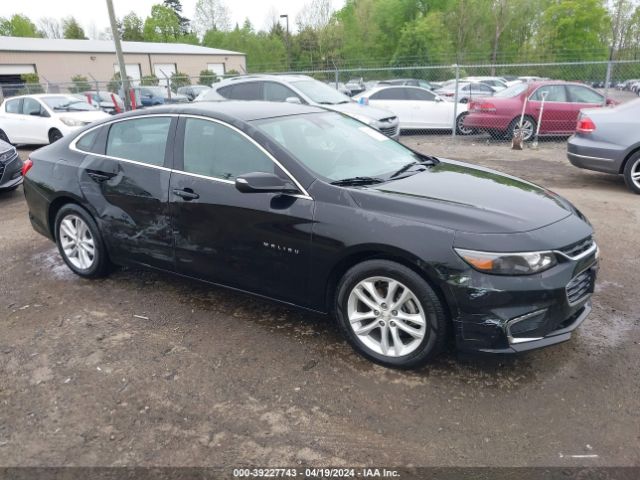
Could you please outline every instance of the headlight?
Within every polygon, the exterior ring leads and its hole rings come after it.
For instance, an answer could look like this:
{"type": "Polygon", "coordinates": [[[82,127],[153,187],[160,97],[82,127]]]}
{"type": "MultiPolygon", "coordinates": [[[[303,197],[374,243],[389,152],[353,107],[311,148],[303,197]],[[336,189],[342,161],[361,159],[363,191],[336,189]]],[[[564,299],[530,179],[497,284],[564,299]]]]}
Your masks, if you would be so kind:
{"type": "Polygon", "coordinates": [[[61,117],[60,119],[65,125],[70,126],[82,126],[86,124],[86,122],[72,118],[68,117],[61,117]]]}
{"type": "Polygon", "coordinates": [[[455,251],[470,265],[477,270],[487,273],[502,275],[526,275],[541,272],[550,268],[557,264],[557,260],[555,254],[549,251],[518,253],[499,253],[483,252],[456,248],[455,251]]]}

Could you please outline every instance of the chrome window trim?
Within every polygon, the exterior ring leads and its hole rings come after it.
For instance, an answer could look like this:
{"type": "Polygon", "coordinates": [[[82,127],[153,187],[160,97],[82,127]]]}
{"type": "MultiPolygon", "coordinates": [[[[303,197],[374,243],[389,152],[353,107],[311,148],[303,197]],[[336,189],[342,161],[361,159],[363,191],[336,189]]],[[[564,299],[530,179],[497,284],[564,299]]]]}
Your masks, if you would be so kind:
{"type": "Polygon", "coordinates": [[[262,146],[244,132],[233,126],[223,121],[202,115],[186,114],[160,114],[160,113],[116,119],[91,127],[78,136],[69,145],[69,149],[78,153],[109,159],[120,161],[136,165],[143,166],[173,173],[229,184],[235,184],[234,181],[188,172],[181,170],[146,163],[128,159],[85,151],[78,148],[76,144],[80,139],[92,131],[99,128],[116,123],[133,120],[141,118],[158,117],[176,117],[193,118],[211,121],[227,127],[237,132],[246,138],[261,151],[284,172],[302,193],[289,195],[298,198],[312,200],[313,199],[292,174],[262,146]]]}

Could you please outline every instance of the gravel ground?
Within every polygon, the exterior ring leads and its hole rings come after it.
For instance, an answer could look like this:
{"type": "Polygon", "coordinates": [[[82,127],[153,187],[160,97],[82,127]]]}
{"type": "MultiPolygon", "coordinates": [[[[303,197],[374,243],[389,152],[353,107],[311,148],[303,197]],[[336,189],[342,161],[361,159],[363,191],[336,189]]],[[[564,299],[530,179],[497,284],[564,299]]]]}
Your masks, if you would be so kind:
{"type": "Polygon", "coordinates": [[[592,313],[570,342],[515,358],[445,355],[418,372],[398,372],[374,365],[352,353],[328,319],[235,293],[152,272],[120,269],[104,280],[88,281],[76,277],[65,268],[52,244],[31,229],[22,190],[0,196],[0,466],[69,465],[212,466],[250,464],[261,466],[308,465],[469,466],[640,466],[640,319],[637,286],[640,275],[640,198],[627,191],[621,178],[574,169],[565,159],[564,142],[541,142],[538,150],[511,151],[507,144],[466,137],[454,144],[445,136],[411,135],[402,140],[424,152],[481,164],[545,185],[572,200],[594,223],[602,253],[602,265],[592,313]]]}

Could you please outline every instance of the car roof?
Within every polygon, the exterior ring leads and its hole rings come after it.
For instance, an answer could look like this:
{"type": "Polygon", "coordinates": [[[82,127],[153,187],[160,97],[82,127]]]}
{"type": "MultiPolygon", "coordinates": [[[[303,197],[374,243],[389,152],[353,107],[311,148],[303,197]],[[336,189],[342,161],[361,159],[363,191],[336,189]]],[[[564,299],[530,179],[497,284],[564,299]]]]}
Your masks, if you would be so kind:
{"type": "Polygon", "coordinates": [[[38,99],[46,97],[72,97],[78,94],[66,93],[44,93],[40,94],[32,94],[15,96],[11,97],[7,97],[6,100],[10,100],[24,98],[33,98],[38,99]]]}
{"type": "Polygon", "coordinates": [[[216,118],[232,118],[243,121],[249,121],[284,116],[326,112],[326,110],[318,107],[281,102],[225,100],[223,101],[207,101],[185,104],[176,104],[156,106],[122,114],[128,116],[142,116],[150,114],[161,114],[166,113],[200,115],[216,118]]]}
{"type": "Polygon", "coordinates": [[[269,74],[250,74],[248,75],[236,76],[221,81],[215,84],[216,88],[220,86],[244,82],[247,81],[255,81],[266,80],[286,82],[290,82],[304,80],[315,80],[311,77],[306,75],[286,74],[279,75],[269,74]]]}
{"type": "Polygon", "coordinates": [[[412,85],[405,85],[383,84],[379,84],[357,95],[357,97],[369,96],[380,91],[390,89],[414,89],[421,90],[426,92],[435,93],[430,90],[423,87],[412,85]]]}

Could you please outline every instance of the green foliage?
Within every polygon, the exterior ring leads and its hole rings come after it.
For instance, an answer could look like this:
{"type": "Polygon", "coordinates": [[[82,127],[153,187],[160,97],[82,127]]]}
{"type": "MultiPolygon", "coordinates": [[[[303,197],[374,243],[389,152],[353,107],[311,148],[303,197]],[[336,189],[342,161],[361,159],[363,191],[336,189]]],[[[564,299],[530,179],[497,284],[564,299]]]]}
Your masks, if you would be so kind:
{"type": "Polygon", "coordinates": [[[173,9],[165,6],[157,4],[152,6],[151,16],[147,17],[144,23],[143,32],[144,40],[150,42],[176,43],[182,34],[180,19],[173,9]]]}
{"type": "Polygon", "coordinates": [[[40,83],[39,76],[33,72],[29,74],[22,74],[20,77],[25,84],[24,88],[19,91],[19,94],[31,94],[44,93],[44,89],[40,83]]]}
{"type": "Polygon", "coordinates": [[[91,90],[91,85],[89,82],[87,77],[82,75],[75,75],[70,79],[74,84],[68,88],[71,93],[78,93],[91,90]]]}
{"type": "Polygon", "coordinates": [[[152,74],[153,75],[146,75],[141,78],[140,84],[146,86],[158,86],[159,84],[159,80],[156,76],[152,74]]]}
{"type": "Polygon", "coordinates": [[[179,88],[183,86],[191,85],[191,81],[188,75],[184,73],[178,72],[174,72],[171,76],[170,81],[171,89],[175,92],[179,88]]]}
{"type": "Polygon", "coordinates": [[[29,37],[43,37],[42,33],[38,31],[35,24],[26,16],[18,14],[15,14],[8,19],[0,17],[0,36],[29,37]]]}
{"type": "Polygon", "coordinates": [[[80,25],[77,21],[72,15],[62,20],[63,36],[66,39],[88,39],[85,35],[84,31],[80,25]]]}
{"type": "Polygon", "coordinates": [[[428,64],[441,64],[451,58],[453,51],[453,47],[443,13],[439,12],[433,12],[421,17],[402,28],[400,37],[391,64],[402,65],[415,63],[428,64]]]}
{"type": "Polygon", "coordinates": [[[143,20],[132,11],[128,14],[123,17],[122,22],[122,40],[129,41],[144,41],[144,36],[143,32],[144,24],[143,20]]]}
{"type": "Polygon", "coordinates": [[[213,72],[209,70],[201,70],[199,74],[199,76],[198,83],[201,85],[205,85],[210,86],[215,82],[217,81],[217,75],[213,72]]]}
{"type": "MultiPolygon", "coordinates": [[[[116,72],[113,76],[112,78],[107,85],[107,90],[113,93],[114,93],[118,94],[120,90],[122,87],[122,79],[120,73],[121,72],[116,72]]],[[[127,80],[131,81],[131,77],[127,76],[127,80]]]]}

